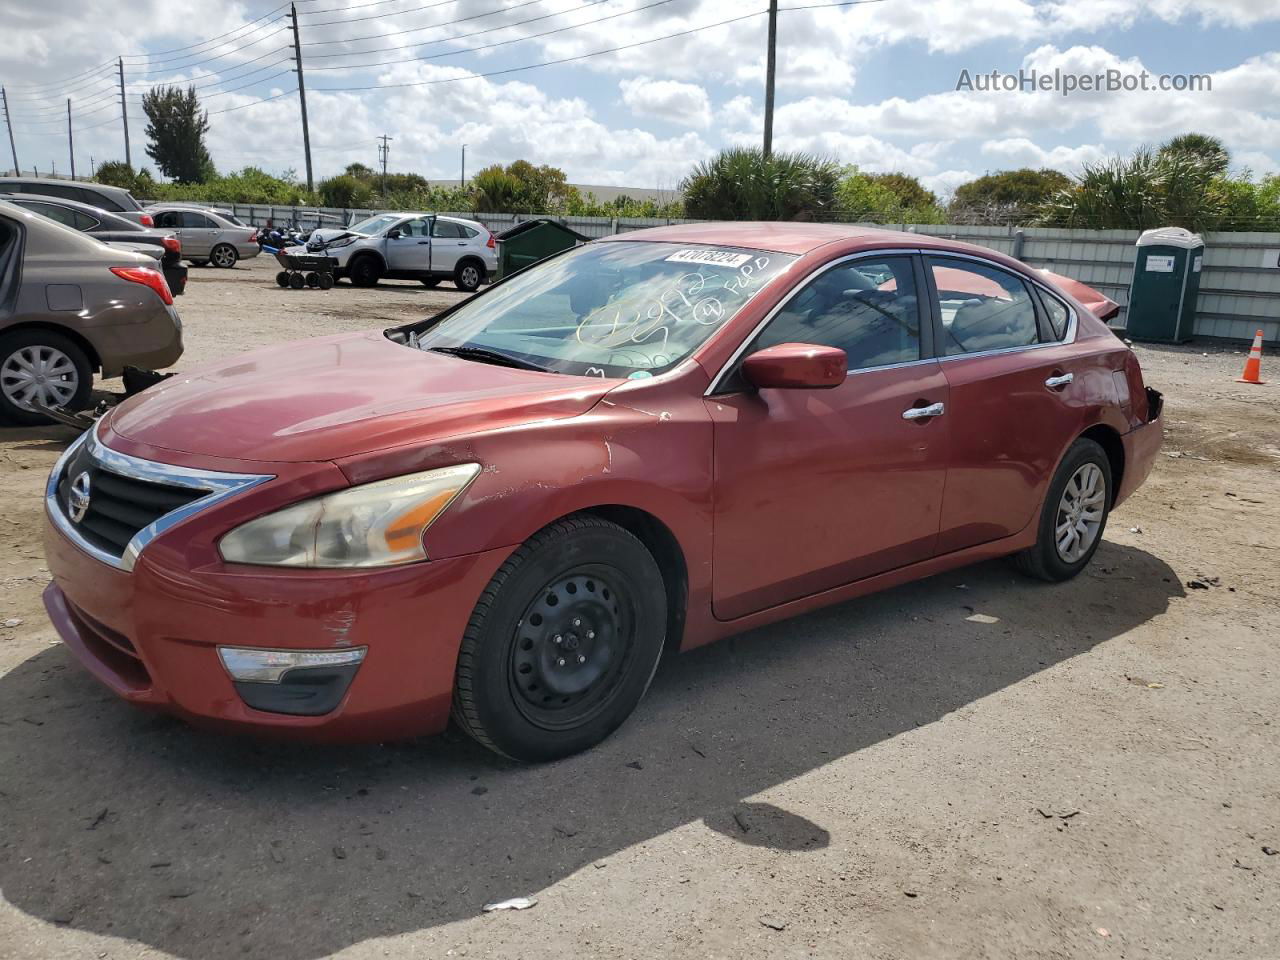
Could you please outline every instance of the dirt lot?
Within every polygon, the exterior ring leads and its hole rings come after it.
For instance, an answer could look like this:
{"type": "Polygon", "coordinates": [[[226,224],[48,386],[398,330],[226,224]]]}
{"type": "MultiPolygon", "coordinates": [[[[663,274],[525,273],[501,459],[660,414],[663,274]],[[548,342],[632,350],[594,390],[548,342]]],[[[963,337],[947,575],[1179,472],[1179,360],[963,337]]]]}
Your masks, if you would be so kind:
{"type": "MultiPolygon", "coordinates": [[[[47,580],[38,535],[43,477],[72,433],[62,428],[0,431],[0,958],[125,958],[510,957],[1160,958],[1280,958],[1280,602],[1280,388],[1237,385],[1241,349],[1139,349],[1150,383],[1167,392],[1168,439],[1152,480],[1116,514],[1090,571],[1054,587],[1021,580],[1003,563],[983,564],[738,637],[667,663],[638,713],[618,735],[588,755],[532,769],[502,763],[457,734],[405,744],[325,750],[211,736],[119,704],[75,666],[47,623],[38,597],[47,580]],[[536,896],[533,910],[480,915],[486,900],[536,896]],[[994,625],[966,621],[972,611],[1000,618],[994,625]]],[[[284,292],[274,286],[269,262],[227,272],[197,269],[181,306],[189,345],[184,367],[263,343],[386,324],[427,314],[459,296],[401,283],[370,291],[284,292]]],[[[1263,367],[1280,382],[1280,357],[1263,367]]]]}

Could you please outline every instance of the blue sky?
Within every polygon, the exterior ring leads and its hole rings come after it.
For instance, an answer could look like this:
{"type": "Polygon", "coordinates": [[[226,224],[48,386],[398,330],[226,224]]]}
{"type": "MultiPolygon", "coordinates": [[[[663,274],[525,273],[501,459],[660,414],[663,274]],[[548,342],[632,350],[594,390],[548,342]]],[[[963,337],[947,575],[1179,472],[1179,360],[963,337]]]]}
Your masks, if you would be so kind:
{"type": "MultiPolygon", "coordinates": [[[[1028,165],[1078,171],[1079,165],[1192,129],[1217,135],[1230,146],[1237,164],[1263,176],[1280,169],[1280,4],[1256,0],[1086,0],[1034,3],[1027,0],[875,0],[864,4],[781,12],[775,146],[824,154],[869,170],[911,172],[941,194],[985,171],[1028,165]],[[1032,93],[955,91],[959,73],[1020,70],[1211,75],[1212,91],[1032,93]]],[[[698,29],[765,8],[763,0],[301,0],[299,6],[317,178],[338,171],[349,161],[376,162],[375,135],[392,135],[391,166],[440,178],[458,176],[460,145],[468,142],[468,169],[521,158],[561,166],[573,182],[672,189],[693,164],[727,145],[760,142],[766,17],[698,29]],[[602,56],[499,76],[475,75],[571,57],[691,30],[696,32],[602,56]],[[374,67],[370,61],[432,57],[445,56],[374,67]],[[351,38],[388,32],[397,36],[352,43],[351,38]],[[468,48],[505,41],[502,46],[468,53],[468,48]]],[[[304,168],[297,100],[288,70],[284,12],[269,1],[212,5],[181,0],[136,0],[124,17],[116,0],[0,0],[7,40],[0,51],[0,81],[8,89],[21,167],[68,169],[64,98],[72,95],[77,167],[124,156],[110,58],[125,56],[135,163],[146,162],[139,95],[150,83],[195,81],[212,115],[209,147],[220,170],[254,163],[272,171],[304,168]]],[[[783,8],[822,0],[780,0],[783,8]]]]}

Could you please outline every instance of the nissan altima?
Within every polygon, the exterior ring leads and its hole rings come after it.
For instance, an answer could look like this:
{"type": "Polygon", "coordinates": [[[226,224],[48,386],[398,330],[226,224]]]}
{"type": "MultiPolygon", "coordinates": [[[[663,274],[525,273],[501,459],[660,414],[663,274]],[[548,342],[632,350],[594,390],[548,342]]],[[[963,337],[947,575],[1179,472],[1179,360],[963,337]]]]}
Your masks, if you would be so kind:
{"type": "Polygon", "coordinates": [[[612,236],[544,260],[433,318],[390,330],[336,336],[262,350],[176,376],[118,406],[64,453],[47,482],[48,611],[62,638],[91,672],[124,699],[212,726],[334,740],[402,737],[440,731],[451,719],[489,749],[526,761],[550,760],[593,746],[621,724],[640,702],[663,654],[990,557],[1008,556],[1033,579],[1064,582],[1091,562],[1111,512],[1145,480],[1161,443],[1161,394],[1145,386],[1136,356],[1094,313],[1042,274],[989,249],[918,235],[834,225],[704,223],[612,236]]]}

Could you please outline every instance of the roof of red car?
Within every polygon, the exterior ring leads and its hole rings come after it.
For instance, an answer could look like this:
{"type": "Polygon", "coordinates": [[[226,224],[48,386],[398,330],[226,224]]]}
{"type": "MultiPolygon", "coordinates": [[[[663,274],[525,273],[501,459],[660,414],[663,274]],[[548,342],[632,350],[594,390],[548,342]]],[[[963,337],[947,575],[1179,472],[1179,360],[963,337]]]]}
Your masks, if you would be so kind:
{"type": "Polygon", "coordinates": [[[659,227],[602,238],[606,240],[639,240],[678,243],[694,243],[763,249],[781,253],[804,254],[818,247],[834,242],[864,239],[874,244],[891,243],[895,245],[915,246],[935,238],[872,227],[847,224],[828,224],[797,222],[729,222],[717,221],[659,227]]]}

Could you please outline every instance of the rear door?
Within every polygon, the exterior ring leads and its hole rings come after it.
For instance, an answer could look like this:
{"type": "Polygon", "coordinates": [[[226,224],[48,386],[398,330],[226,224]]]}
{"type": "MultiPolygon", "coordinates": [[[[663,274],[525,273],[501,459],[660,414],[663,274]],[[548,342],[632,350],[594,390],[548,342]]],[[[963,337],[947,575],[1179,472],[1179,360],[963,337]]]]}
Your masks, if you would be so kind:
{"type": "Polygon", "coordinates": [[[432,218],[418,217],[405,220],[388,230],[385,245],[385,253],[388,267],[391,271],[426,274],[431,268],[433,251],[430,231],[432,218]],[[395,237],[388,235],[397,231],[399,235],[395,237]]]}
{"type": "Polygon", "coordinates": [[[195,211],[181,211],[178,216],[181,227],[180,239],[184,256],[188,257],[207,258],[215,245],[222,239],[223,231],[221,226],[205,214],[195,211]]]}
{"type": "Polygon", "coordinates": [[[433,238],[432,265],[433,272],[440,274],[446,273],[452,275],[460,258],[469,250],[470,242],[462,225],[449,220],[435,218],[432,234],[433,238]]]}
{"type": "Polygon", "coordinates": [[[949,407],[947,383],[932,352],[928,310],[921,311],[923,276],[910,253],[867,255],[838,262],[798,287],[744,353],[787,342],[837,346],[846,351],[850,372],[842,386],[823,390],[755,389],[731,376],[705,401],[714,426],[715,475],[713,605],[716,617],[726,620],[925,559],[934,553],[948,455],[949,407]]]}
{"type": "Polygon", "coordinates": [[[948,413],[951,453],[941,514],[937,551],[941,554],[1012,536],[1037,517],[1043,483],[1080,420],[1079,389],[1075,384],[1080,362],[1062,339],[1074,331],[1053,329],[1033,283],[989,261],[965,257],[927,256],[925,262],[941,366],[949,387],[948,413]]]}

